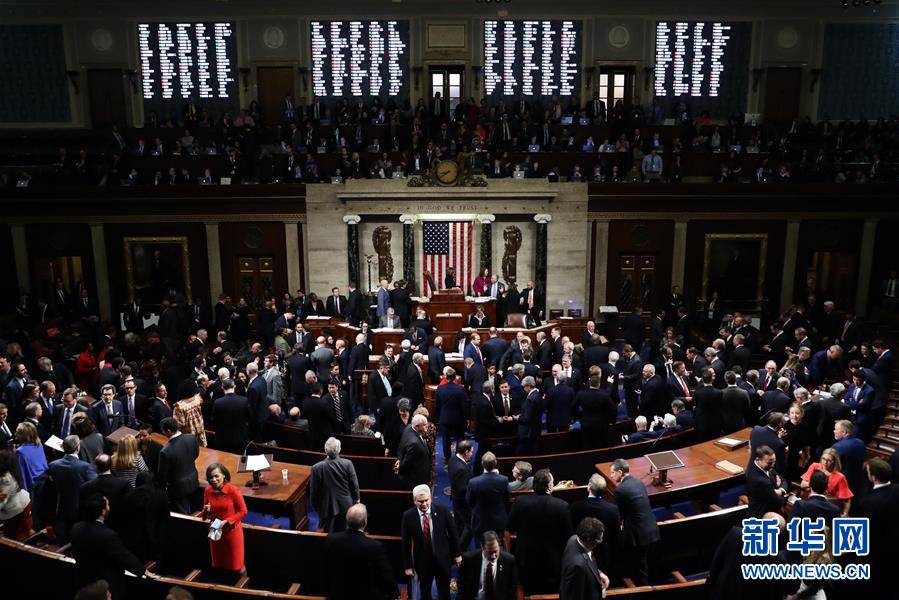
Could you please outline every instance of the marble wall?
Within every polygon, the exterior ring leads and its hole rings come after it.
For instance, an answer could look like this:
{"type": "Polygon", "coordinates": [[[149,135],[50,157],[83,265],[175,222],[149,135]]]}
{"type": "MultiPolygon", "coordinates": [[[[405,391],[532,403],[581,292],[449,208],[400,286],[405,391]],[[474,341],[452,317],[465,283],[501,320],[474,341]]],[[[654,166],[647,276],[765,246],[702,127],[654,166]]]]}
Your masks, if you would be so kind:
{"type": "MultiPolygon", "coordinates": [[[[399,220],[401,214],[415,215],[418,220],[433,218],[475,219],[476,215],[492,214],[496,216],[492,231],[493,247],[492,257],[494,272],[500,272],[504,246],[502,234],[505,226],[514,224],[522,230],[522,245],[518,255],[518,280],[522,285],[535,276],[537,230],[534,214],[549,215],[548,248],[547,308],[582,308],[586,306],[590,256],[586,184],[561,183],[551,184],[544,180],[491,180],[487,188],[408,188],[405,181],[352,181],[342,185],[307,186],[307,244],[310,290],[326,291],[334,284],[343,284],[347,276],[347,240],[344,216],[357,215],[361,217],[359,228],[361,289],[367,287],[367,267],[363,254],[372,254],[371,232],[379,225],[389,225],[392,234],[391,251],[394,261],[394,280],[402,276],[402,226],[399,220]]],[[[415,249],[417,274],[421,272],[421,226],[416,222],[415,249]]],[[[473,264],[479,264],[480,224],[475,220],[473,264]]]]}

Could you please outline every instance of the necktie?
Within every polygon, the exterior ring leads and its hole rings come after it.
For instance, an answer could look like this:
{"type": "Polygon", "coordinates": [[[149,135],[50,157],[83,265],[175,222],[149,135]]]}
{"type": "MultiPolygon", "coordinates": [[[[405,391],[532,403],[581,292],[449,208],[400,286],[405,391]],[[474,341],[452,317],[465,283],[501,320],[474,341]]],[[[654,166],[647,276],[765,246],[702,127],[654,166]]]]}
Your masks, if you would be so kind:
{"type": "Polygon", "coordinates": [[[678,376],[678,379],[684,391],[685,395],[686,396],[684,397],[689,396],[689,391],[687,386],[683,378],[683,377],[678,376]]]}
{"type": "Polygon", "coordinates": [[[533,293],[533,289],[529,291],[528,298],[528,308],[532,309],[534,306],[533,293]]]}
{"type": "Polygon", "coordinates": [[[45,401],[47,408],[48,415],[52,417],[53,413],[53,403],[52,399],[48,398],[45,401]]]}
{"type": "Polygon", "coordinates": [[[504,394],[503,399],[504,416],[509,416],[510,412],[510,403],[509,396],[504,394]]]}
{"type": "Polygon", "coordinates": [[[343,416],[341,408],[339,396],[335,395],[336,396],[332,396],[332,400],[336,417],[339,423],[343,424],[343,416]]]}
{"type": "Polygon", "coordinates": [[[129,396],[128,401],[128,411],[129,415],[128,419],[130,424],[134,424],[135,420],[134,396],[129,396]]]}
{"type": "Polygon", "coordinates": [[[11,439],[12,435],[6,423],[4,422],[2,426],[2,430],[5,436],[10,437],[11,439]]]}
{"type": "Polygon", "coordinates": [[[88,300],[87,298],[83,298],[83,304],[86,309],[88,305],[88,300]]]}
{"type": "Polygon", "coordinates": [[[386,376],[382,375],[381,375],[388,397],[392,396],[392,389],[389,381],[386,376]]]}
{"type": "Polygon", "coordinates": [[[484,586],[484,600],[493,600],[494,596],[494,570],[492,562],[488,562],[485,569],[484,586]]]}
{"type": "Polygon", "coordinates": [[[483,364],[483,359],[479,346],[475,345],[474,347],[479,358],[480,364],[483,364]]]}
{"type": "Polygon", "coordinates": [[[860,388],[856,387],[854,396],[854,400],[857,402],[860,390],[860,388]]]}
{"type": "Polygon", "coordinates": [[[71,414],[72,409],[67,408],[64,415],[61,433],[63,438],[67,437],[69,435],[69,431],[71,414]]]}
{"type": "Polygon", "coordinates": [[[335,296],[335,312],[338,314],[340,314],[339,296],[335,296]]]}
{"type": "Polygon", "coordinates": [[[430,551],[432,543],[430,523],[428,515],[426,512],[421,513],[422,521],[422,528],[423,538],[426,545],[430,551]]]}
{"type": "MultiPolygon", "coordinates": [[[[199,306],[195,306],[195,318],[198,322],[199,320],[199,306]]],[[[135,312],[137,312],[136,310],[135,312]]]]}

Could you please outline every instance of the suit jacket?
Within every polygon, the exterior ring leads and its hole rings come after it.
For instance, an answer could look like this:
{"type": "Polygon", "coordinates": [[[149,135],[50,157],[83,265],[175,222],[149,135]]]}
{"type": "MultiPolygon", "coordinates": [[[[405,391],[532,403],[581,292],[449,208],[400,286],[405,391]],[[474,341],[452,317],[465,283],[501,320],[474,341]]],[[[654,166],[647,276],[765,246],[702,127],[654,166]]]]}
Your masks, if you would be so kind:
{"type": "MultiPolygon", "coordinates": [[[[55,406],[52,419],[51,430],[52,434],[62,439],[64,438],[62,430],[63,422],[66,409],[62,403],[60,403],[55,406]]],[[[71,422],[76,414],[89,412],[87,408],[81,404],[76,403],[72,410],[72,417],[70,420],[70,429],[69,434],[73,433],[71,426],[71,422]]],[[[0,448],[4,448],[1,442],[0,444],[0,448]]]]}
{"type": "Polygon", "coordinates": [[[535,493],[518,496],[508,517],[507,529],[518,533],[514,548],[514,553],[522,574],[526,574],[525,579],[529,581],[539,580],[541,586],[554,589],[559,585],[561,559],[566,543],[572,532],[567,502],[548,494],[535,493]]]}
{"type": "Polygon", "coordinates": [[[321,452],[326,440],[337,432],[339,427],[336,415],[329,395],[318,396],[308,396],[303,400],[302,409],[302,414],[309,422],[311,450],[321,452]]]}
{"type": "Polygon", "coordinates": [[[832,446],[835,440],[833,433],[834,425],[837,420],[851,420],[852,415],[850,407],[835,398],[827,398],[817,401],[820,411],[820,417],[817,427],[817,438],[819,447],[824,448],[828,448],[832,446]]]}
{"type": "Polygon", "coordinates": [[[420,374],[416,365],[410,364],[406,369],[406,375],[404,381],[404,387],[403,392],[405,397],[409,398],[412,402],[412,410],[424,403],[424,383],[422,378],[422,374],[420,374]]]}
{"type": "Polygon", "coordinates": [[[392,600],[398,596],[397,587],[393,577],[393,571],[381,542],[370,538],[363,532],[357,530],[350,529],[343,531],[329,534],[325,541],[323,550],[326,573],[325,580],[329,584],[328,595],[329,600],[355,600],[363,598],[392,600]]]}
{"type": "Polygon", "coordinates": [[[599,569],[606,572],[611,571],[611,553],[617,546],[617,541],[620,528],[620,514],[616,504],[599,497],[588,497],[588,498],[570,503],[569,508],[572,529],[576,530],[578,525],[584,518],[591,517],[599,519],[605,527],[602,543],[593,550],[599,569]]]}
{"type": "Polygon", "coordinates": [[[80,518],[79,508],[80,488],[86,482],[96,478],[96,472],[92,464],[82,461],[74,455],[66,455],[61,458],[51,462],[48,467],[48,471],[54,482],[57,492],[57,516],[73,521],[80,518]]]}
{"type": "Polygon", "coordinates": [[[735,386],[731,387],[730,386],[722,390],[721,403],[721,412],[723,428],[725,434],[732,433],[746,427],[746,417],[750,410],[750,398],[747,392],[735,386]]]}
{"type": "Polygon", "coordinates": [[[623,524],[619,537],[621,545],[626,547],[647,546],[660,540],[660,533],[655,517],[652,512],[645,486],[641,480],[633,476],[627,476],[616,488],[614,494],[623,524]]]}
{"type": "MultiPolygon", "coordinates": [[[[519,579],[516,561],[514,556],[506,551],[501,550],[495,565],[493,599],[498,600],[513,600],[517,598],[517,590],[519,579]]],[[[480,576],[483,566],[483,552],[478,549],[464,554],[459,574],[457,578],[458,585],[457,600],[476,600],[480,587],[480,576]]]]}
{"type": "Polygon", "coordinates": [[[379,410],[384,400],[391,396],[388,393],[380,374],[376,370],[369,374],[367,386],[367,397],[370,410],[376,412],[379,410]]]}
{"type": "Polygon", "coordinates": [[[474,477],[469,481],[466,493],[466,500],[472,512],[472,530],[474,534],[479,535],[485,531],[492,530],[501,535],[506,527],[508,516],[508,511],[511,501],[508,485],[509,481],[506,477],[497,473],[490,472],[474,477]]]}
{"type": "Polygon", "coordinates": [[[494,337],[482,342],[482,351],[487,366],[493,365],[498,366],[500,361],[505,353],[509,349],[509,344],[503,339],[499,337],[494,337]]]}
{"type": "Polygon", "coordinates": [[[436,567],[444,576],[449,577],[451,564],[454,558],[461,555],[457,529],[455,523],[447,509],[440,505],[432,503],[430,508],[431,522],[430,532],[431,542],[430,553],[425,549],[420,514],[417,506],[404,511],[401,524],[401,532],[403,548],[403,564],[405,568],[413,568],[420,576],[433,573],[432,566],[436,567]],[[434,560],[430,560],[432,555],[434,560]]]}
{"type": "Polygon", "coordinates": [[[379,320],[379,327],[387,327],[396,329],[400,329],[402,327],[400,318],[396,315],[391,319],[389,315],[385,315],[381,316],[379,320]]]}
{"type": "Polygon", "coordinates": [[[602,587],[599,570],[594,561],[590,559],[586,551],[581,545],[576,535],[572,535],[566,543],[563,553],[561,567],[561,582],[559,593],[559,600],[600,600],[602,596],[602,587]]]}
{"type": "Polygon", "coordinates": [[[769,413],[775,411],[780,412],[785,414],[788,413],[789,407],[792,402],[792,398],[786,393],[779,389],[775,389],[772,391],[766,391],[762,397],[763,413],[769,413]]]}
{"type": "Polygon", "coordinates": [[[418,432],[416,432],[410,424],[405,429],[400,440],[397,451],[399,466],[398,475],[401,481],[410,489],[419,484],[429,484],[431,479],[432,456],[429,447],[418,432]]]}
{"type": "Polygon", "coordinates": [[[840,516],[840,509],[823,495],[813,494],[802,500],[797,501],[789,513],[789,520],[800,518],[809,518],[814,520],[820,517],[824,519],[828,527],[832,526],[831,524],[834,518],[840,516]]]}
{"type": "Polygon", "coordinates": [[[639,401],[639,406],[640,414],[646,416],[650,421],[653,416],[662,416],[670,410],[670,399],[668,390],[664,384],[662,379],[659,375],[655,375],[648,379],[640,381],[641,389],[642,390],[639,401]]]}
{"type": "Polygon", "coordinates": [[[580,416],[581,427],[594,430],[601,429],[607,431],[609,426],[613,424],[617,417],[617,406],[612,400],[608,391],[601,389],[587,388],[577,393],[576,400],[576,406],[580,416]]]}
{"type": "Polygon", "coordinates": [[[539,438],[542,424],[541,419],[543,410],[542,399],[538,390],[534,389],[526,396],[525,400],[522,404],[521,409],[517,423],[518,427],[518,435],[519,439],[528,438],[535,440],[539,438]]]}
{"type": "Polygon", "coordinates": [[[740,366],[744,376],[750,369],[751,356],[752,354],[750,349],[746,345],[741,345],[732,351],[729,357],[729,367],[740,366]]]}
{"type": "Polygon", "coordinates": [[[81,484],[79,491],[79,506],[84,506],[85,500],[96,494],[100,494],[106,497],[110,504],[110,525],[117,529],[118,524],[122,522],[121,506],[127,493],[132,489],[127,479],[110,474],[99,475],[81,484]]]}
{"type": "Polygon", "coordinates": [[[106,525],[97,521],[83,521],[74,525],[71,532],[72,553],[78,566],[76,570],[79,587],[103,578],[109,583],[114,599],[125,598],[125,570],[141,576],[145,570],[144,564],[128,550],[117,533],[106,525]]]}
{"type": "Polygon", "coordinates": [[[638,354],[644,341],[644,323],[641,315],[630,314],[622,319],[621,326],[622,336],[634,349],[638,354]]]}
{"type": "Polygon", "coordinates": [[[261,427],[261,424],[268,420],[269,414],[268,408],[269,404],[267,386],[263,376],[260,374],[251,381],[247,387],[247,397],[250,409],[253,416],[253,420],[257,428],[261,427]]]}
{"type": "Polygon", "coordinates": [[[475,364],[483,366],[484,363],[483,358],[483,351],[480,347],[476,347],[473,343],[466,345],[463,355],[463,358],[472,358],[475,364]]]}
{"type": "Polygon", "coordinates": [[[707,440],[720,435],[723,428],[723,421],[721,412],[722,396],[722,391],[712,386],[702,385],[694,391],[693,399],[694,403],[694,415],[696,427],[701,439],[707,440]]]}
{"type": "Polygon", "coordinates": [[[775,492],[775,482],[751,460],[746,470],[746,485],[749,502],[748,516],[760,518],[767,512],[779,512],[784,504],[785,498],[775,492]]]}
{"type": "Polygon", "coordinates": [[[212,410],[212,420],[216,433],[216,446],[225,449],[242,451],[248,443],[248,424],[252,416],[248,400],[246,397],[231,393],[215,400],[212,410]]]}
{"type": "Polygon", "coordinates": [[[328,315],[334,318],[344,318],[344,316],[348,314],[347,309],[347,298],[342,295],[338,295],[339,312],[335,303],[335,297],[331,295],[327,297],[325,310],[328,315]]]}
{"type": "Polygon", "coordinates": [[[546,419],[547,425],[551,425],[567,429],[570,425],[572,421],[572,413],[575,403],[575,392],[571,385],[565,384],[554,385],[548,388],[545,395],[545,399],[547,414],[546,419]]]}
{"type": "Polygon", "coordinates": [[[121,403],[117,400],[113,399],[111,405],[111,414],[104,401],[99,400],[92,405],[90,413],[98,431],[105,438],[106,436],[124,425],[125,421],[123,408],[121,403]]]}
{"type": "Polygon", "coordinates": [[[331,364],[334,360],[335,355],[332,349],[325,347],[319,347],[312,352],[310,358],[315,366],[316,373],[320,381],[327,381],[330,376],[330,368],[331,364]]]}
{"type": "Polygon", "coordinates": [[[430,346],[428,349],[428,371],[432,381],[436,382],[439,381],[444,369],[446,365],[445,352],[440,348],[436,346],[430,346]]]}
{"type": "Polygon", "coordinates": [[[312,364],[308,357],[302,353],[293,353],[287,360],[287,367],[289,375],[290,385],[290,394],[295,400],[300,399],[306,394],[306,390],[305,373],[312,369],[312,364]]]}
{"type": "Polygon", "coordinates": [[[763,445],[770,447],[775,452],[776,460],[775,470],[783,477],[786,471],[785,448],[785,444],[775,431],[766,426],[756,425],[751,432],[749,441],[750,451],[749,465],[746,470],[753,465],[755,458],[755,449],[763,445]]]}
{"type": "Polygon", "coordinates": [[[543,371],[549,371],[551,370],[555,360],[553,344],[548,340],[544,340],[537,348],[535,360],[543,371]]]}
{"type": "Polygon", "coordinates": [[[355,469],[351,461],[341,458],[332,459],[327,458],[313,465],[309,493],[312,504],[320,516],[326,518],[344,514],[354,504],[360,500],[359,487],[355,469]]]}
{"type": "MultiPolygon", "coordinates": [[[[154,431],[160,431],[160,423],[162,419],[173,416],[172,404],[167,405],[162,399],[156,398],[152,398],[147,411],[146,419],[152,426],[154,431]]],[[[221,437],[217,436],[217,441],[221,439],[221,437]]]]}
{"type": "Polygon", "coordinates": [[[481,393],[483,389],[483,385],[489,378],[486,368],[481,365],[474,364],[469,368],[465,369],[464,374],[464,380],[465,386],[469,393],[474,394],[481,393]]]}
{"type": "Polygon", "coordinates": [[[346,317],[354,326],[358,326],[359,322],[365,320],[368,310],[367,303],[362,293],[355,288],[347,297],[345,313],[346,317]]]}
{"type": "Polygon", "coordinates": [[[387,314],[387,309],[391,306],[390,301],[390,295],[387,289],[382,288],[378,288],[377,295],[377,317],[379,318],[387,314]]]}
{"type": "Polygon", "coordinates": [[[188,497],[200,486],[195,462],[199,454],[199,444],[195,434],[180,434],[170,439],[160,452],[157,479],[159,486],[167,491],[169,498],[173,500],[188,497]]]}
{"type": "Polygon", "coordinates": [[[482,393],[472,393],[472,403],[474,423],[474,432],[476,439],[483,439],[493,433],[496,429],[498,425],[493,398],[482,393]]]}

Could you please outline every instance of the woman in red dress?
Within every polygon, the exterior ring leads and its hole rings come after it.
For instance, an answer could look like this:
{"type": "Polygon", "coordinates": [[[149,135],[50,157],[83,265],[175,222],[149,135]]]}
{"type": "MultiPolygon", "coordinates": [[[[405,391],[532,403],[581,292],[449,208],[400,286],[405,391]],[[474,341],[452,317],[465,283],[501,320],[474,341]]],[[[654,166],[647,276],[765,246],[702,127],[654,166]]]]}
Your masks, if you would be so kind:
{"type": "Polygon", "coordinates": [[[230,572],[236,577],[244,576],[246,572],[244,561],[244,541],[242,529],[242,520],[247,516],[247,509],[240,490],[230,483],[230,473],[226,467],[218,462],[207,466],[206,479],[209,484],[204,493],[204,503],[203,518],[212,521],[218,519],[225,522],[220,539],[214,541],[210,539],[211,563],[214,568],[230,572]]]}
{"type": "Polygon", "coordinates": [[[93,389],[93,385],[99,372],[99,367],[105,358],[104,352],[100,352],[98,356],[94,354],[93,344],[87,343],[85,350],[80,353],[77,358],[76,369],[76,378],[78,386],[81,390],[91,393],[93,389]]]}

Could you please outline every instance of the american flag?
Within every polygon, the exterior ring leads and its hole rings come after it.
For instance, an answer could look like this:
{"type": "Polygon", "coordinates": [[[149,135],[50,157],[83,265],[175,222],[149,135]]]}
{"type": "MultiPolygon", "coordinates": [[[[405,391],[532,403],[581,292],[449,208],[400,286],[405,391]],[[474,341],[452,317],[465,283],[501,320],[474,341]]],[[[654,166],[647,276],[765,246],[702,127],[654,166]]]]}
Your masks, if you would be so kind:
{"type": "MultiPolygon", "coordinates": [[[[472,276],[472,237],[473,227],[471,222],[427,222],[423,222],[423,269],[431,273],[435,283],[441,290],[444,286],[444,278],[449,267],[455,267],[455,284],[468,293],[472,276]]],[[[422,277],[424,294],[429,294],[436,290],[431,290],[427,278],[422,277]]]]}

